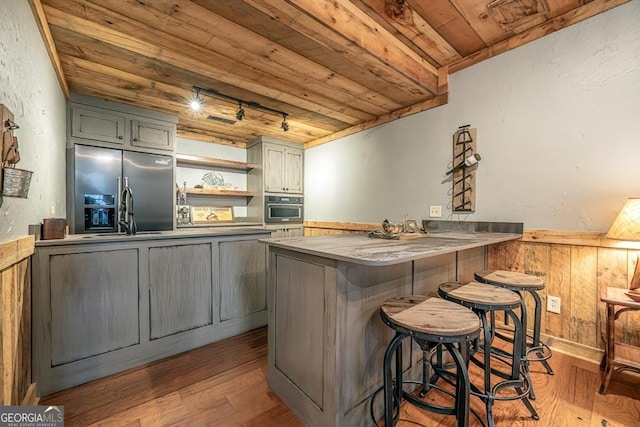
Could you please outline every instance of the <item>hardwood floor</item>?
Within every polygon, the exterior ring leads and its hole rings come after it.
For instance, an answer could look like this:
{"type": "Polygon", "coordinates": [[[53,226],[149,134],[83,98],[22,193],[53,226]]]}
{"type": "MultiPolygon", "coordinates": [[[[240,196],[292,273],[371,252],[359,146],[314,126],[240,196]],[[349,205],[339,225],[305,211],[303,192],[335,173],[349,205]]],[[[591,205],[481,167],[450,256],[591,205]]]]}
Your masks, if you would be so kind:
{"type": "MultiPolygon", "coordinates": [[[[168,426],[262,426],[286,427],[302,425],[266,384],[267,335],[265,327],[226,340],[42,398],[40,405],[56,404],[65,406],[65,426],[163,427],[168,426]]],[[[602,397],[597,391],[600,383],[598,365],[556,352],[550,362],[556,375],[548,376],[539,364],[532,364],[534,387],[538,397],[533,403],[540,415],[540,421],[534,421],[520,402],[495,402],[494,411],[496,426],[520,426],[555,427],[570,426],[611,427],[640,425],[640,380],[638,376],[619,374],[612,380],[608,394],[602,397]]],[[[424,412],[409,405],[402,405],[400,426],[455,426],[453,417],[424,412]]],[[[472,407],[484,414],[483,405],[477,398],[472,398],[472,407]]],[[[429,399],[436,401],[439,397],[430,393],[429,399]]],[[[471,425],[481,425],[472,419],[471,425]]]]}

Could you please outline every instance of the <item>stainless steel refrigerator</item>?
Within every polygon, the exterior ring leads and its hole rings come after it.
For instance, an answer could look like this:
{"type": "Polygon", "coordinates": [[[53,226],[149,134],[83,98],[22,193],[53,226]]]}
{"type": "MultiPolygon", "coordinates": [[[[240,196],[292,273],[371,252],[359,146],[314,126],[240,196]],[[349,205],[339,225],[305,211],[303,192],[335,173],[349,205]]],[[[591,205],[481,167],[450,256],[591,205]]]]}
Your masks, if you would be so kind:
{"type": "Polygon", "coordinates": [[[90,146],[77,145],[68,152],[69,207],[68,213],[71,233],[93,233],[122,231],[118,225],[125,179],[133,194],[133,212],[138,231],[157,231],[173,229],[173,221],[174,177],[172,156],[151,154],[90,146]]]}

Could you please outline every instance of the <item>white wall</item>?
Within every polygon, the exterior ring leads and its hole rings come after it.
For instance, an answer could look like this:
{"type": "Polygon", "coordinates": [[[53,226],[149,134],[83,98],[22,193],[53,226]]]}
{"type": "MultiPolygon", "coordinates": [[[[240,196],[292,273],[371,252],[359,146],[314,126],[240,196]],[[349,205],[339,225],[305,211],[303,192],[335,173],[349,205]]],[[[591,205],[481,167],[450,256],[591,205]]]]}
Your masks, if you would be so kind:
{"type": "Polygon", "coordinates": [[[0,27],[0,102],[14,113],[15,121],[21,128],[13,132],[19,138],[21,160],[15,167],[34,171],[27,199],[5,197],[0,212],[0,242],[28,234],[28,224],[41,223],[43,218],[66,216],[65,199],[65,100],[29,5],[26,0],[2,0],[2,23],[0,27]]]}
{"type": "Polygon", "coordinates": [[[640,0],[633,1],[511,51],[451,75],[449,101],[447,105],[395,121],[306,151],[305,160],[305,220],[378,222],[385,218],[396,221],[407,215],[418,220],[428,218],[428,205],[443,205],[443,219],[522,221],[526,228],[605,231],[628,196],[640,194],[640,0]],[[451,215],[450,182],[442,182],[451,163],[453,132],[464,123],[478,129],[478,151],[482,156],[477,173],[476,213],[467,215],[451,215]]]}

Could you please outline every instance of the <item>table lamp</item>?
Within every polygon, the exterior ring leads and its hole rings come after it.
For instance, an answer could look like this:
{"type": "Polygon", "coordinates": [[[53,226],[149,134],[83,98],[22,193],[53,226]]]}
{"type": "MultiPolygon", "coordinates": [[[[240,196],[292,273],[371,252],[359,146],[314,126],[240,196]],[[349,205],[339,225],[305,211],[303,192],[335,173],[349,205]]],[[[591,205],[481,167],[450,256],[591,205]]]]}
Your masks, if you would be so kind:
{"type": "MultiPolygon", "coordinates": [[[[633,197],[628,199],[611,226],[605,237],[611,239],[629,241],[640,241],[640,197],[633,197]]],[[[630,285],[630,289],[635,289],[640,288],[640,263],[637,259],[635,270],[630,285]]]]}

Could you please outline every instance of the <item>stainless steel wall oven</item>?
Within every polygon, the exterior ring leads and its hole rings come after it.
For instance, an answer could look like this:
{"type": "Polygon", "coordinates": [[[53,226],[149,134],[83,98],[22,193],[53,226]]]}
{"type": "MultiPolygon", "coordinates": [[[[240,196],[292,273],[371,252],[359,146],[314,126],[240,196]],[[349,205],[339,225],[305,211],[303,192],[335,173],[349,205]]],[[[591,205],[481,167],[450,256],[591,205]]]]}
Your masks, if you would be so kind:
{"type": "Polygon", "coordinates": [[[266,195],[265,200],[264,215],[265,223],[269,224],[286,223],[303,223],[303,197],[283,196],[278,196],[266,195]]]}

